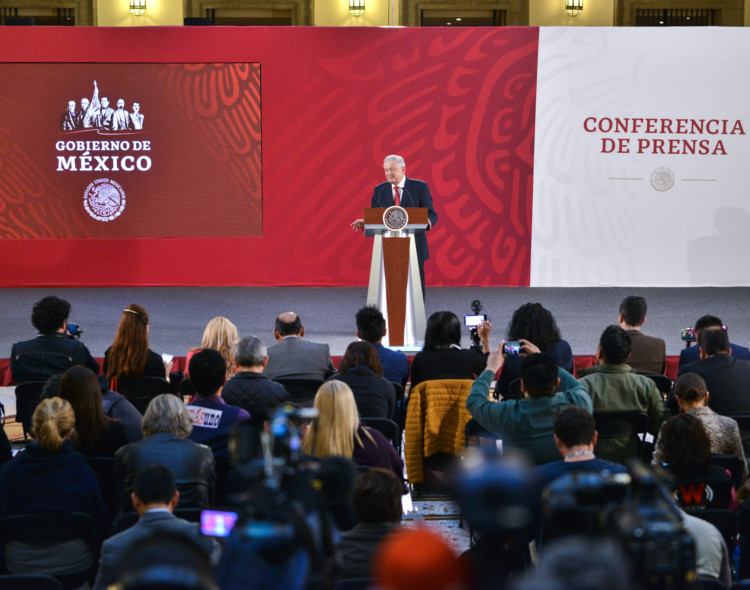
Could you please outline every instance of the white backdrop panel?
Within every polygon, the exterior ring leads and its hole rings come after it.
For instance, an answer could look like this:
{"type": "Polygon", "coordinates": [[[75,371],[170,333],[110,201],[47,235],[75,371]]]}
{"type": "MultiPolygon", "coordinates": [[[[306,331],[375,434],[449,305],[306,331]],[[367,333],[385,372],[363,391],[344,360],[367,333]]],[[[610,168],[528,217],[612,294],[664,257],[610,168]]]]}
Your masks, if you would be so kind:
{"type": "Polygon", "coordinates": [[[540,28],[534,179],[531,273],[531,286],[637,286],[750,285],[750,188],[748,184],[750,156],[750,30],[727,28],[565,28],[540,28]],[[629,125],[627,132],[608,131],[608,119],[629,125]],[[704,133],[677,133],[692,128],[691,120],[704,121],[704,133]],[[702,143],[708,154],[689,153],[694,141],[698,153],[702,143]],[[609,152],[622,141],[623,149],[609,152]]]}

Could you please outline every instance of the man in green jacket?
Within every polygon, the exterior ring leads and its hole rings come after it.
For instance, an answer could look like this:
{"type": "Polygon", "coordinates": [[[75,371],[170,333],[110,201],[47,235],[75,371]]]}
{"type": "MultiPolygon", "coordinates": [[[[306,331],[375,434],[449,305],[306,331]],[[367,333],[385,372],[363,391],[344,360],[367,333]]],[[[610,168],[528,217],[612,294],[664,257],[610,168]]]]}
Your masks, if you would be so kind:
{"type": "MultiPolygon", "coordinates": [[[[490,354],[485,369],[475,381],[467,400],[467,409],[482,427],[502,438],[505,445],[523,449],[529,453],[536,465],[558,460],[560,455],[553,438],[553,426],[558,410],[573,405],[592,411],[591,399],[577,380],[564,370],[559,368],[555,360],[536,350],[526,356],[521,367],[521,388],[524,399],[500,402],[490,401],[488,395],[491,383],[497,371],[501,369],[505,358],[502,352],[504,342],[490,354]]],[[[531,348],[527,342],[526,349],[531,348]]]]}
{"type": "MultiPolygon", "coordinates": [[[[642,411],[649,415],[648,432],[656,436],[663,421],[669,416],[660,393],[651,379],[638,374],[626,363],[631,350],[631,339],[627,332],[617,325],[610,325],[602,333],[597,351],[598,365],[585,370],[580,381],[590,395],[595,413],[631,411],[642,411]]],[[[618,438],[599,438],[595,451],[597,456],[609,461],[622,463],[637,453],[638,443],[634,435],[618,438]]]]}

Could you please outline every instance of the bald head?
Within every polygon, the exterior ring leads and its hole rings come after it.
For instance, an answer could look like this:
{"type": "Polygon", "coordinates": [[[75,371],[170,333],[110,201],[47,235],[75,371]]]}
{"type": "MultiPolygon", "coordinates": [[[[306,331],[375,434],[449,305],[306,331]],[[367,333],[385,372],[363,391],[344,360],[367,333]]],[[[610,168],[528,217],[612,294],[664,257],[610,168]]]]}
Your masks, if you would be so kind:
{"type": "Polygon", "coordinates": [[[286,336],[295,335],[304,336],[304,327],[302,326],[300,317],[295,312],[285,312],[278,316],[275,323],[274,336],[278,339],[282,338],[286,336]]]}

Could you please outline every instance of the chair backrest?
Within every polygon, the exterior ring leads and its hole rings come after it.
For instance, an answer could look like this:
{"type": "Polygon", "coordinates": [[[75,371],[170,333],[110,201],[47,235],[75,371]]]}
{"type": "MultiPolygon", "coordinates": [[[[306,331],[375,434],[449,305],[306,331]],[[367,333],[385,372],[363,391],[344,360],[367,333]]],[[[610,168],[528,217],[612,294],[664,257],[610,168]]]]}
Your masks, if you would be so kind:
{"type": "Polygon", "coordinates": [[[117,489],[115,475],[115,461],[113,457],[86,457],[86,461],[89,466],[94,472],[97,478],[101,494],[107,508],[110,517],[114,517],[119,509],[120,501],[117,489]]]}
{"type": "Polygon", "coordinates": [[[643,436],[637,435],[644,435],[648,432],[649,420],[648,414],[642,411],[621,411],[617,412],[594,412],[593,416],[595,420],[596,429],[598,433],[599,440],[632,438],[638,440],[637,450],[634,456],[640,456],[643,445],[643,436]]]}
{"type": "Polygon", "coordinates": [[[413,484],[423,483],[425,476],[424,459],[439,454],[458,456],[462,454],[465,448],[465,428],[472,416],[466,408],[466,400],[473,384],[473,380],[443,379],[420,382],[410,393],[408,406],[404,439],[406,468],[409,482],[413,484]]]}
{"type": "Polygon", "coordinates": [[[370,427],[382,433],[391,443],[400,456],[401,448],[402,434],[401,429],[394,421],[387,418],[379,417],[361,417],[360,422],[364,425],[370,427]]]}
{"type": "Polygon", "coordinates": [[[4,590],[64,590],[64,587],[58,580],[51,576],[43,574],[11,574],[9,575],[0,575],[0,587],[4,590]]]}
{"type": "Polygon", "coordinates": [[[523,394],[521,388],[521,378],[517,377],[509,383],[506,395],[503,396],[503,399],[523,399],[523,394]]]}
{"type": "Polygon", "coordinates": [[[729,471],[731,474],[734,487],[737,488],[742,484],[744,472],[744,463],[742,459],[735,455],[712,455],[711,459],[713,463],[729,471]]]}
{"type": "Polygon", "coordinates": [[[496,441],[501,440],[501,437],[487,430],[473,418],[466,424],[465,431],[465,447],[469,447],[472,439],[477,439],[477,441],[481,446],[482,439],[496,441]]]}
{"type": "Polygon", "coordinates": [[[714,525],[719,531],[724,539],[730,555],[733,555],[739,529],[739,520],[737,511],[720,509],[704,509],[702,510],[684,510],[688,514],[697,517],[714,525]]]}
{"type": "Polygon", "coordinates": [[[152,399],[160,394],[169,393],[169,384],[165,378],[149,376],[144,376],[140,377],[121,377],[117,379],[117,390],[124,396],[143,414],[144,414],[149,403],[152,399]]]}
{"type": "Polygon", "coordinates": [[[305,407],[312,407],[315,395],[320,387],[324,382],[323,380],[315,379],[274,378],[274,381],[284,386],[290,396],[290,400],[305,407]]]}
{"type": "Polygon", "coordinates": [[[395,390],[396,395],[395,399],[397,403],[404,400],[405,393],[405,389],[402,384],[397,382],[389,381],[393,386],[395,390]]]}
{"type": "Polygon", "coordinates": [[[23,431],[25,436],[31,432],[31,420],[34,412],[41,399],[41,393],[46,381],[29,381],[16,386],[15,390],[16,406],[16,412],[15,421],[22,424],[23,431]]]}
{"type": "Polygon", "coordinates": [[[69,513],[50,513],[15,515],[6,517],[0,520],[0,542],[6,570],[10,573],[27,573],[31,565],[37,572],[52,575],[66,587],[77,587],[88,581],[92,583],[97,566],[99,542],[96,538],[92,516],[84,513],[71,512],[69,513]],[[70,544],[75,541],[79,542],[72,555],[70,544]],[[61,561],[61,555],[66,558],[61,561]],[[75,564],[80,565],[77,570],[75,564]]]}
{"type": "Polygon", "coordinates": [[[671,392],[672,388],[672,381],[667,375],[659,374],[644,374],[643,376],[648,378],[652,380],[661,394],[666,400],[666,396],[671,392]]]}

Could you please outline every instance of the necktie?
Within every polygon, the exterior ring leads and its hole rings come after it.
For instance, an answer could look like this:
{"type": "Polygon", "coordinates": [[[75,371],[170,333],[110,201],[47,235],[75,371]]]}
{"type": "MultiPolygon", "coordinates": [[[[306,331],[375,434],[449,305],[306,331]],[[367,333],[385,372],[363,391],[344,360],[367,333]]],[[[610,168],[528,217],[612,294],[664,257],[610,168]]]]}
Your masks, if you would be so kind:
{"type": "Polygon", "coordinates": [[[399,195],[399,188],[398,186],[394,186],[395,195],[394,200],[394,206],[399,206],[399,200],[400,202],[399,195]]]}

